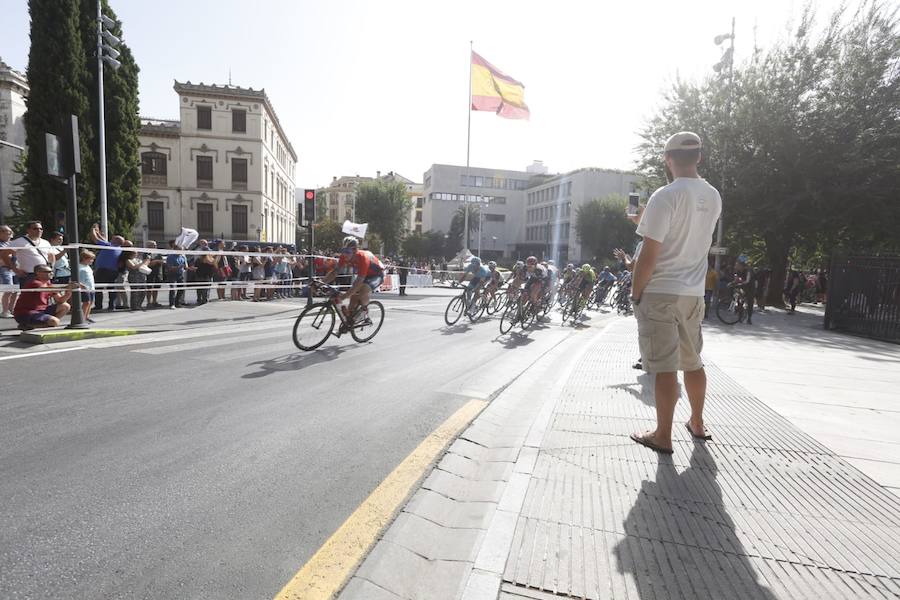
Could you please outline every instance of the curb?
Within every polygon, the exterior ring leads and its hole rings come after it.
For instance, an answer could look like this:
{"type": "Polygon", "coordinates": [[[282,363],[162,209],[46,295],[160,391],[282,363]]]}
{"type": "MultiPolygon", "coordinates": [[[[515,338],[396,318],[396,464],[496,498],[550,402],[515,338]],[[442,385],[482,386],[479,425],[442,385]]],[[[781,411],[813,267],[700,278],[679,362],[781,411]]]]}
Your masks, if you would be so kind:
{"type": "Polygon", "coordinates": [[[39,332],[32,331],[22,332],[19,336],[19,341],[29,344],[44,344],[84,340],[89,339],[126,336],[142,333],[142,331],[135,329],[85,329],[80,330],[43,331],[39,332]]]}

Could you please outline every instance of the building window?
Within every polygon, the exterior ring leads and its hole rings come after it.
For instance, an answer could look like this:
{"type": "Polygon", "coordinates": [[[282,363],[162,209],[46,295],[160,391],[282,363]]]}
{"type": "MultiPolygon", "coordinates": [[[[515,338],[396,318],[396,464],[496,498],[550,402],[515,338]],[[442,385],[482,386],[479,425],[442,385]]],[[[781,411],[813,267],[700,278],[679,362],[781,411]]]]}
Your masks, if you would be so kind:
{"type": "Polygon", "coordinates": [[[211,121],[211,106],[197,106],[197,130],[212,130],[211,121]]]}
{"type": "Polygon", "coordinates": [[[201,238],[202,237],[213,237],[213,203],[197,203],[197,230],[201,238]]]}
{"type": "Polygon", "coordinates": [[[149,230],[151,237],[163,237],[163,233],[165,228],[164,213],[164,203],[160,201],[147,201],[148,230],[149,230]]]}
{"type": "Polygon", "coordinates": [[[238,109],[232,109],[232,131],[236,133],[246,133],[246,110],[238,109]]]}
{"type": "Polygon", "coordinates": [[[213,160],[211,156],[196,156],[197,166],[197,187],[209,189],[213,187],[213,160]]]}
{"type": "Polygon", "coordinates": [[[243,159],[231,158],[232,172],[232,179],[231,186],[233,190],[247,190],[247,159],[243,159]]]}
{"type": "Polygon", "coordinates": [[[269,191],[268,169],[268,165],[264,165],[264,178],[265,194],[268,195],[269,191]]]}
{"type": "Polygon", "coordinates": [[[232,215],[232,231],[233,239],[245,240],[248,232],[248,207],[245,205],[232,205],[231,209],[232,215]]]}
{"type": "Polygon", "coordinates": [[[146,152],[141,154],[142,184],[146,186],[167,186],[167,160],[164,154],[157,152],[146,152]]]}
{"type": "Polygon", "coordinates": [[[485,221],[490,222],[505,222],[505,215],[501,214],[493,214],[485,213],[484,217],[485,221]]]}

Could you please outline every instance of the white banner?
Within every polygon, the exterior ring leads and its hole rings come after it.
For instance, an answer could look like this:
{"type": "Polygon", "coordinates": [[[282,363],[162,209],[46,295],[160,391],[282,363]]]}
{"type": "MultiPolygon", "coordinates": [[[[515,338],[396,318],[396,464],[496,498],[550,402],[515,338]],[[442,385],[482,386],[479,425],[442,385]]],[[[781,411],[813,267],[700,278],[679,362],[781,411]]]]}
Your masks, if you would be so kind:
{"type": "Polygon", "coordinates": [[[175,240],[176,245],[180,248],[186,249],[199,239],[199,234],[196,230],[182,227],[181,232],[175,240]]]}
{"type": "Polygon", "coordinates": [[[346,219],[343,224],[342,231],[343,233],[355,236],[361,239],[365,237],[368,225],[367,223],[360,224],[354,223],[346,219]]]}

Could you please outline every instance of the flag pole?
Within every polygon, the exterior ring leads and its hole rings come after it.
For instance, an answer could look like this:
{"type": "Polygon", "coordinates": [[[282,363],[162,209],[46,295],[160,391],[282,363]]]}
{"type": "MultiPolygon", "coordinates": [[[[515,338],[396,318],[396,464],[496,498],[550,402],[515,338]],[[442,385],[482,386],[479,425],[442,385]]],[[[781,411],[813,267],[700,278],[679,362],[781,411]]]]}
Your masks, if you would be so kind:
{"type": "MultiPolygon", "coordinates": [[[[471,99],[472,91],[472,65],[473,43],[470,39],[470,51],[468,63],[469,77],[468,102],[467,103],[468,114],[466,168],[465,172],[467,185],[469,181],[470,151],[471,129],[471,107],[472,103],[471,99]]],[[[464,188],[463,192],[464,200],[464,250],[469,248],[469,227],[468,194],[464,188]]]]}

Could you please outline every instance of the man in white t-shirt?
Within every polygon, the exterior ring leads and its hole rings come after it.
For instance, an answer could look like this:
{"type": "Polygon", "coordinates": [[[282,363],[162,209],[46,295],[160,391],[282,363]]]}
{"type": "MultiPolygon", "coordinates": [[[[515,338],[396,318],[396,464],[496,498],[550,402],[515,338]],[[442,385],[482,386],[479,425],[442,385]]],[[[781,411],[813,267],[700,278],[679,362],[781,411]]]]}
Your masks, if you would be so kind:
{"type": "Polygon", "coordinates": [[[656,375],[655,388],[657,427],[653,431],[631,434],[634,441],[662,453],[672,453],[672,422],[679,393],[677,371],[684,371],[684,382],[691,406],[691,418],[685,425],[694,439],[711,439],[704,426],[702,413],[705,399],[706,377],[700,357],[702,346],[701,324],[704,311],[704,295],[708,256],[714,229],[721,212],[721,198],[718,191],[698,175],[697,167],[700,160],[701,139],[693,132],[680,132],[669,138],[664,149],[665,164],[673,179],[671,183],[657,190],[651,197],[640,219],[636,232],[643,238],[643,245],[633,270],[632,299],[639,330],[639,340],[643,369],[656,375]]]}
{"type": "Polygon", "coordinates": [[[35,278],[34,269],[39,265],[53,266],[55,258],[50,242],[42,238],[43,229],[42,223],[38,221],[27,222],[25,234],[12,240],[9,245],[10,248],[20,248],[16,251],[17,265],[16,273],[19,279],[20,287],[24,287],[25,284],[35,278]]]}

